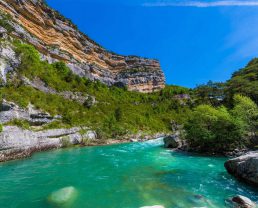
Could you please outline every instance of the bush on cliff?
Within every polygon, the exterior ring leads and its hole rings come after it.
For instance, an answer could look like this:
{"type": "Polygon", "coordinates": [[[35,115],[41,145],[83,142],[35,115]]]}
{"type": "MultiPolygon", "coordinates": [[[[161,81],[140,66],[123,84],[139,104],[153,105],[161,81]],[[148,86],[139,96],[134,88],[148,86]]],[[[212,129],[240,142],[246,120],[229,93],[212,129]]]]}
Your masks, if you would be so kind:
{"type": "Polygon", "coordinates": [[[19,41],[14,41],[15,50],[17,54],[21,57],[21,63],[18,68],[18,72],[22,75],[32,80],[36,78],[40,79],[48,86],[58,91],[86,91],[86,85],[85,87],[86,80],[72,73],[70,69],[66,65],[66,64],[62,62],[58,62],[51,64],[47,62],[40,59],[40,55],[36,49],[32,46],[27,44],[22,43],[19,41]]]}

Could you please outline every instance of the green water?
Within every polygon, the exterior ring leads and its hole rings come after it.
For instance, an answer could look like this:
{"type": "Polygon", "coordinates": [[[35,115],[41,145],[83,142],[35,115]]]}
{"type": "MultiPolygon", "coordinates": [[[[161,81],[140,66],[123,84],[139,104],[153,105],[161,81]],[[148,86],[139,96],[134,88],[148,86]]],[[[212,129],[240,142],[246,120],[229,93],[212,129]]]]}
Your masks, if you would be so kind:
{"type": "Polygon", "coordinates": [[[14,207],[25,208],[47,208],[56,207],[47,201],[48,196],[54,191],[69,186],[76,188],[78,194],[74,201],[61,207],[84,208],[138,208],[142,206],[161,205],[167,208],[214,207],[222,208],[225,207],[225,199],[233,195],[240,194],[248,197],[257,202],[258,200],[258,190],[253,189],[238,182],[227,174],[223,166],[225,158],[220,158],[193,156],[163,149],[161,139],[144,143],[138,143],[126,144],[102,147],[93,147],[53,151],[35,154],[32,158],[25,160],[5,163],[0,165],[0,208],[10,208],[14,207]]]}

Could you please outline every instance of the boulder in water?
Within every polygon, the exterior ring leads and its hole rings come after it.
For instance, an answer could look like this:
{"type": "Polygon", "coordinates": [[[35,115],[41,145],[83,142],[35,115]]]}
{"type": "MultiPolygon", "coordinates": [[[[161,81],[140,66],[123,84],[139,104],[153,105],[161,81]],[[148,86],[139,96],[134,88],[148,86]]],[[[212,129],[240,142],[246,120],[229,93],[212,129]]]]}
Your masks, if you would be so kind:
{"type": "Polygon", "coordinates": [[[164,206],[160,205],[155,205],[153,206],[149,206],[139,207],[142,208],[166,208],[164,206]]]}
{"type": "Polygon", "coordinates": [[[180,135],[175,134],[175,135],[168,136],[163,139],[164,140],[164,144],[165,148],[178,148],[182,146],[182,142],[179,136],[180,135]]]}
{"type": "Polygon", "coordinates": [[[238,196],[235,196],[227,200],[232,204],[232,207],[234,208],[255,208],[256,206],[257,205],[248,198],[240,195],[236,195],[238,196]]]}
{"type": "Polygon", "coordinates": [[[238,178],[244,181],[244,182],[258,186],[258,152],[251,152],[247,154],[236,158],[234,159],[229,160],[225,163],[225,167],[229,173],[238,178]]]}
{"type": "Polygon", "coordinates": [[[70,186],[72,187],[66,187],[58,190],[54,192],[48,197],[48,201],[51,203],[58,205],[61,205],[73,202],[75,199],[77,195],[77,191],[74,187],[70,186]]]}

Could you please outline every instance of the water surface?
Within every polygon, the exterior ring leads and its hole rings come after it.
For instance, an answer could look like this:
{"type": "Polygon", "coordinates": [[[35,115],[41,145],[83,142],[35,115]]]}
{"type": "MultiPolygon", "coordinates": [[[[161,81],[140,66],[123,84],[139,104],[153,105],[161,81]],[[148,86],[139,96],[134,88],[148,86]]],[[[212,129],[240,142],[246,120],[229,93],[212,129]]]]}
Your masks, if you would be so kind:
{"type": "Polygon", "coordinates": [[[214,207],[219,208],[225,207],[225,199],[236,194],[240,194],[248,197],[257,202],[258,200],[258,190],[245,185],[238,182],[226,172],[223,165],[227,158],[194,156],[163,149],[161,139],[144,143],[135,143],[101,147],[90,147],[74,149],[59,150],[35,154],[32,158],[24,160],[5,163],[0,165],[0,207],[11,208],[47,208],[56,207],[47,201],[47,197],[54,191],[64,187],[71,186],[75,187],[78,191],[78,195],[76,199],[72,204],[68,204],[62,207],[81,208],[138,208],[142,206],[161,205],[167,208],[214,207]]]}

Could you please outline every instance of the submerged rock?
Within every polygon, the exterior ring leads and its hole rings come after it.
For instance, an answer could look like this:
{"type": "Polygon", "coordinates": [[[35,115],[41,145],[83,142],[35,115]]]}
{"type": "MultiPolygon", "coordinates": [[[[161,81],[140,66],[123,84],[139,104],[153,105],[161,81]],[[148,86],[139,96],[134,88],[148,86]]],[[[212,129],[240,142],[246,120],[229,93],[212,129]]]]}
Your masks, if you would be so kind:
{"type": "Polygon", "coordinates": [[[228,199],[228,200],[233,208],[255,208],[256,206],[257,205],[248,198],[240,195],[236,195],[238,196],[234,196],[233,198],[228,199]]]}
{"type": "Polygon", "coordinates": [[[258,186],[258,152],[251,152],[247,154],[230,160],[225,163],[225,167],[229,173],[238,178],[242,180],[247,183],[252,184],[256,186],[258,186]]]}
{"type": "Polygon", "coordinates": [[[77,195],[77,191],[74,187],[70,186],[72,187],[66,187],[61,189],[54,192],[48,197],[48,201],[51,203],[58,205],[62,205],[64,204],[71,203],[76,199],[77,195]]]}
{"type": "Polygon", "coordinates": [[[155,205],[153,206],[149,206],[139,207],[142,208],[166,208],[164,206],[160,205],[155,205]]]}

